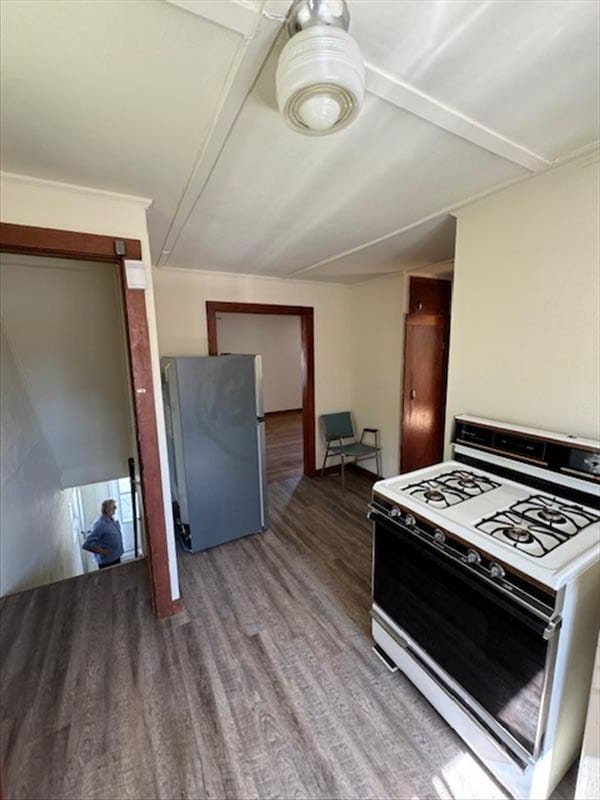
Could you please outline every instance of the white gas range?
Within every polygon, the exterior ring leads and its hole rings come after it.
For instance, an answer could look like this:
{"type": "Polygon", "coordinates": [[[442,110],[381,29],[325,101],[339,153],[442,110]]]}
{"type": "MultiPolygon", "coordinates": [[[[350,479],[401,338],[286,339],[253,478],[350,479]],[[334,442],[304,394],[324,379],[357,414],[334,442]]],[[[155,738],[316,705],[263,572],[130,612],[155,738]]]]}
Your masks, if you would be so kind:
{"type": "Polygon", "coordinates": [[[380,654],[402,670],[415,684],[508,789],[517,797],[547,798],[577,754],[583,728],[599,622],[600,588],[600,447],[599,443],[462,415],[455,420],[454,460],[375,483],[370,515],[374,524],[372,633],[380,654]]]}

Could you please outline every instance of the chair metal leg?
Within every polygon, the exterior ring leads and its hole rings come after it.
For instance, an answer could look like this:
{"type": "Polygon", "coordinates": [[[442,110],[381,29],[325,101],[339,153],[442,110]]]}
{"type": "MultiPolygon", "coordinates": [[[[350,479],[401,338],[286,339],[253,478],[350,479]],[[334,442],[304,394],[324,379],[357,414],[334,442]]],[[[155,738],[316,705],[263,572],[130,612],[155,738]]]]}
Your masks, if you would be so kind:
{"type": "Polygon", "coordinates": [[[324,475],[324,471],[326,464],[328,456],[329,449],[329,445],[327,445],[321,471],[321,476],[323,479],[324,475]]]}
{"type": "Polygon", "coordinates": [[[381,462],[381,457],[379,449],[376,453],[376,456],[377,474],[380,479],[382,477],[381,462]]]}
{"type": "Polygon", "coordinates": [[[341,474],[342,490],[344,494],[345,492],[345,460],[343,452],[341,455],[341,474]]]}

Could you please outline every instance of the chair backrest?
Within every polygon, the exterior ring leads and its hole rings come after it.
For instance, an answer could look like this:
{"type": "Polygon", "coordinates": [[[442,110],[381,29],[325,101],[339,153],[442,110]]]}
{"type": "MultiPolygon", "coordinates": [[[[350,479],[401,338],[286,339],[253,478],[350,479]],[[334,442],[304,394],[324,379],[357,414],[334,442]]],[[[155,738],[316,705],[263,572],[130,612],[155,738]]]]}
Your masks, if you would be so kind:
{"type": "Polygon", "coordinates": [[[350,411],[340,412],[321,415],[321,422],[325,440],[328,441],[335,439],[355,438],[354,428],[350,411]]]}

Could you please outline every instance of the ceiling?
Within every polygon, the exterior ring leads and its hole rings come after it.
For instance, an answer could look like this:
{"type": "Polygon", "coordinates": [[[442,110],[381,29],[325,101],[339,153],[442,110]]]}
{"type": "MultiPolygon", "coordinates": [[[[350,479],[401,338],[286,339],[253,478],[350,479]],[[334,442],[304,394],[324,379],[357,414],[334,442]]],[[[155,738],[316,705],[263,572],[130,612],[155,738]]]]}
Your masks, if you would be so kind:
{"type": "Polygon", "coordinates": [[[546,168],[598,140],[599,4],[585,0],[348,0],[352,33],[361,47],[367,67],[367,96],[361,116],[349,128],[326,138],[305,137],[287,128],[275,106],[274,79],[277,56],[286,40],[282,25],[290,2],[278,0],[2,0],[2,168],[7,171],[150,197],[149,229],[155,265],[352,283],[387,273],[430,265],[453,258],[455,226],[451,211],[472,198],[546,168]]]}

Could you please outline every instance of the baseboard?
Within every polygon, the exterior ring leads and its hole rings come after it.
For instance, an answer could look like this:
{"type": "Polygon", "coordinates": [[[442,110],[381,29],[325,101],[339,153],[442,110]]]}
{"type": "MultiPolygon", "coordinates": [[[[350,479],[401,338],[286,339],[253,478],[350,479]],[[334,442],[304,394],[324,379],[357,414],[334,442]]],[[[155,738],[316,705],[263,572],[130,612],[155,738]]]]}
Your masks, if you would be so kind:
{"type": "Polygon", "coordinates": [[[277,411],[265,412],[264,417],[272,417],[300,413],[304,410],[301,408],[295,408],[293,409],[289,409],[281,410],[277,411]]]}
{"type": "MultiPolygon", "coordinates": [[[[383,476],[380,476],[361,466],[353,463],[346,464],[346,470],[357,473],[374,481],[383,479],[383,476]]],[[[337,464],[325,468],[324,475],[340,474],[341,466],[337,464]]],[[[320,476],[321,473],[319,469],[315,475],[320,476]]]]}

